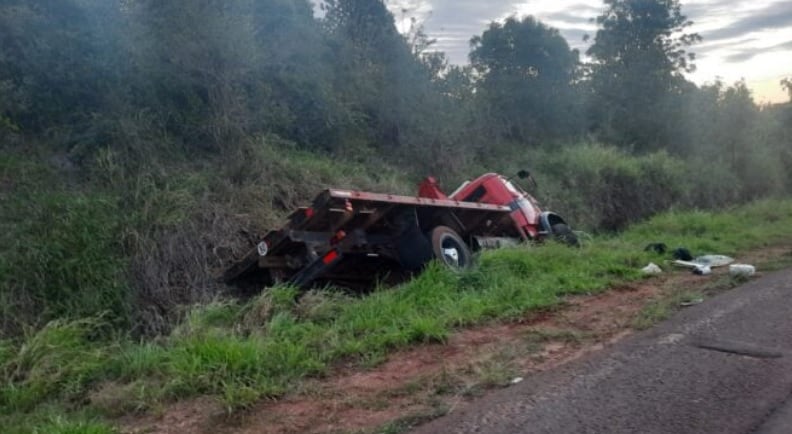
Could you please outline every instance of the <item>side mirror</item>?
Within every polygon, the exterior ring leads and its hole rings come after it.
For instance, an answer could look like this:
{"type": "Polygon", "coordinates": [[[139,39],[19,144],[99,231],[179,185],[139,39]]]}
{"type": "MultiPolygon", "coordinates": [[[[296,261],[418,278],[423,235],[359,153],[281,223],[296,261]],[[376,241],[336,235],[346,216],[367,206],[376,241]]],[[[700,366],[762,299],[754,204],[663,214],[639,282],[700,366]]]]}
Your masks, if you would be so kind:
{"type": "Polygon", "coordinates": [[[526,170],[520,170],[521,171],[518,171],[517,175],[520,179],[524,179],[532,177],[531,176],[530,172],[526,170]]]}

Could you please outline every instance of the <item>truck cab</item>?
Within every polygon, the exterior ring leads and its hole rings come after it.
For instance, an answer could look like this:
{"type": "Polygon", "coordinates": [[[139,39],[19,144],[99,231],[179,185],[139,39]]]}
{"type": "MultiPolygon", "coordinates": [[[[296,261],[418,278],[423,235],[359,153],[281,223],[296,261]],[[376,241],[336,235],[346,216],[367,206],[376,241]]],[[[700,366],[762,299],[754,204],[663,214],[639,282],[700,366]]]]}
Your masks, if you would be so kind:
{"type": "MultiPolygon", "coordinates": [[[[487,173],[471,181],[466,181],[455,191],[447,196],[440,189],[435,179],[430,177],[424,180],[419,189],[419,196],[440,199],[448,199],[463,202],[469,202],[508,206],[511,210],[510,215],[521,235],[524,240],[536,240],[548,235],[556,235],[567,243],[576,245],[577,241],[563,218],[557,214],[542,210],[537,200],[524,190],[502,175],[495,173],[487,173]]],[[[531,177],[527,172],[520,172],[526,177],[531,177]]]]}

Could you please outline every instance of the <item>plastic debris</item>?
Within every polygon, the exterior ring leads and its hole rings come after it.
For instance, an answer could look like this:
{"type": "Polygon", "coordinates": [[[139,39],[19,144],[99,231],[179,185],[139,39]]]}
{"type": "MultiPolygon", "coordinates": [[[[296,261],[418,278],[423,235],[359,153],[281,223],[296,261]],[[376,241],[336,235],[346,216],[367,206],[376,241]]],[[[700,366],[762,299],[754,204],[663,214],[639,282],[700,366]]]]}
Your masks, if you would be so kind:
{"type": "Polygon", "coordinates": [[[694,258],[692,262],[709,265],[711,267],[717,267],[727,265],[733,263],[734,259],[730,257],[723,255],[705,255],[694,258]]]}
{"type": "Polygon", "coordinates": [[[693,269],[693,274],[700,275],[709,275],[712,273],[711,266],[709,265],[700,264],[693,269]]]}
{"type": "Polygon", "coordinates": [[[662,273],[663,271],[657,264],[653,263],[650,262],[647,266],[641,269],[642,273],[646,275],[657,275],[662,273]]]}
{"type": "Polygon", "coordinates": [[[696,258],[690,261],[678,260],[673,261],[672,264],[693,269],[695,274],[706,275],[711,274],[711,267],[717,267],[724,266],[734,262],[734,259],[730,257],[722,255],[705,255],[696,258]]]}
{"type": "Polygon", "coordinates": [[[702,303],[704,301],[703,298],[693,298],[695,299],[691,299],[683,301],[679,303],[679,306],[683,307],[687,307],[702,303]]]}
{"type": "Polygon", "coordinates": [[[517,384],[523,381],[524,380],[523,377],[516,377],[511,380],[511,384],[517,384]]]}
{"type": "Polygon", "coordinates": [[[729,266],[729,272],[731,276],[736,277],[749,277],[754,275],[756,271],[755,267],[753,265],[745,264],[733,264],[729,266]]]}

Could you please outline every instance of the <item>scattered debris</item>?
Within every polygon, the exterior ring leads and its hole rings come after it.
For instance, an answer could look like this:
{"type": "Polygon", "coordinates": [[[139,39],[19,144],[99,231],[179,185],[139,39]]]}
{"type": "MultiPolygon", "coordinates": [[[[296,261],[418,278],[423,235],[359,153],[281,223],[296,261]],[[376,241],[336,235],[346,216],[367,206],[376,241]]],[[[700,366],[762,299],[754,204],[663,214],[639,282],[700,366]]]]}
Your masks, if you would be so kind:
{"type": "Polygon", "coordinates": [[[690,300],[685,300],[679,303],[679,306],[683,307],[687,307],[702,303],[704,301],[703,298],[698,297],[700,298],[688,299],[690,300]]]}
{"type": "Polygon", "coordinates": [[[677,260],[685,261],[689,261],[693,260],[693,256],[689,250],[683,247],[677,247],[673,252],[673,258],[677,260]]]}
{"type": "Polygon", "coordinates": [[[716,267],[728,265],[734,262],[734,259],[728,256],[722,255],[705,255],[694,258],[693,262],[701,264],[705,264],[712,267],[716,267]]]}
{"type": "Polygon", "coordinates": [[[700,275],[710,275],[712,272],[711,267],[708,265],[698,265],[700,266],[696,266],[693,270],[693,274],[700,275]]]}
{"type": "Polygon", "coordinates": [[[653,263],[650,262],[647,266],[641,269],[642,272],[646,275],[658,275],[662,273],[663,271],[657,264],[653,263]]]}
{"type": "Polygon", "coordinates": [[[515,377],[515,378],[511,380],[511,384],[517,384],[523,381],[524,380],[523,377],[515,377]]]}
{"type": "Polygon", "coordinates": [[[733,264],[729,266],[729,272],[732,277],[749,277],[755,275],[756,269],[753,265],[745,264],[733,264]]]}
{"type": "Polygon", "coordinates": [[[722,255],[704,255],[689,261],[685,260],[676,260],[672,262],[675,265],[683,267],[692,268],[695,274],[707,275],[711,273],[711,268],[723,266],[733,263],[734,259],[730,257],[722,255]]]}
{"type": "Polygon", "coordinates": [[[651,251],[661,255],[666,253],[667,249],[667,245],[661,242],[657,242],[655,243],[651,243],[647,245],[643,250],[648,252],[651,251]]]}

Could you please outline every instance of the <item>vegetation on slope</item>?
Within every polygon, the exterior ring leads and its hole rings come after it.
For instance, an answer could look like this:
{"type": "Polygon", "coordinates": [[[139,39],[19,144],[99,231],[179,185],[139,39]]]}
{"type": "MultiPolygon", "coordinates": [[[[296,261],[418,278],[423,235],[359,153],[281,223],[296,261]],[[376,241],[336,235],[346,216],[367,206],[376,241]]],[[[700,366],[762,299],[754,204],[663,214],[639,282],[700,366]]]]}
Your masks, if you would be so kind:
{"type": "Polygon", "coordinates": [[[111,416],[156,407],[159,403],[200,394],[217,395],[230,411],[249,405],[264,396],[276,397],[295,387],[302,378],[325,375],[341,360],[366,365],[379,363],[390,351],[420,342],[443,342],[455,328],[495,321],[508,321],[558,306],[564,295],[596,293],[628,281],[643,279],[638,269],[657,256],[641,250],[648,240],[683,246],[699,253],[719,253],[736,255],[739,251],[792,239],[792,202],[767,201],[723,212],[673,212],[660,215],[617,236],[596,236],[577,250],[554,244],[484,252],[473,269],[457,274],[434,264],[414,280],[396,288],[381,288],[366,296],[350,296],[336,290],[315,290],[301,295],[290,287],[275,287],[246,302],[223,298],[191,308],[185,319],[168,336],[152,341],[137,341],[112,333],[103,318],[51,322],[22,341],[4,343],[1,364],[5,382],[0,391],[0,404],[9,425],[29,411],[36,415],[56,405],[81,409],[87,400],[92,411],[111,416]]]}

